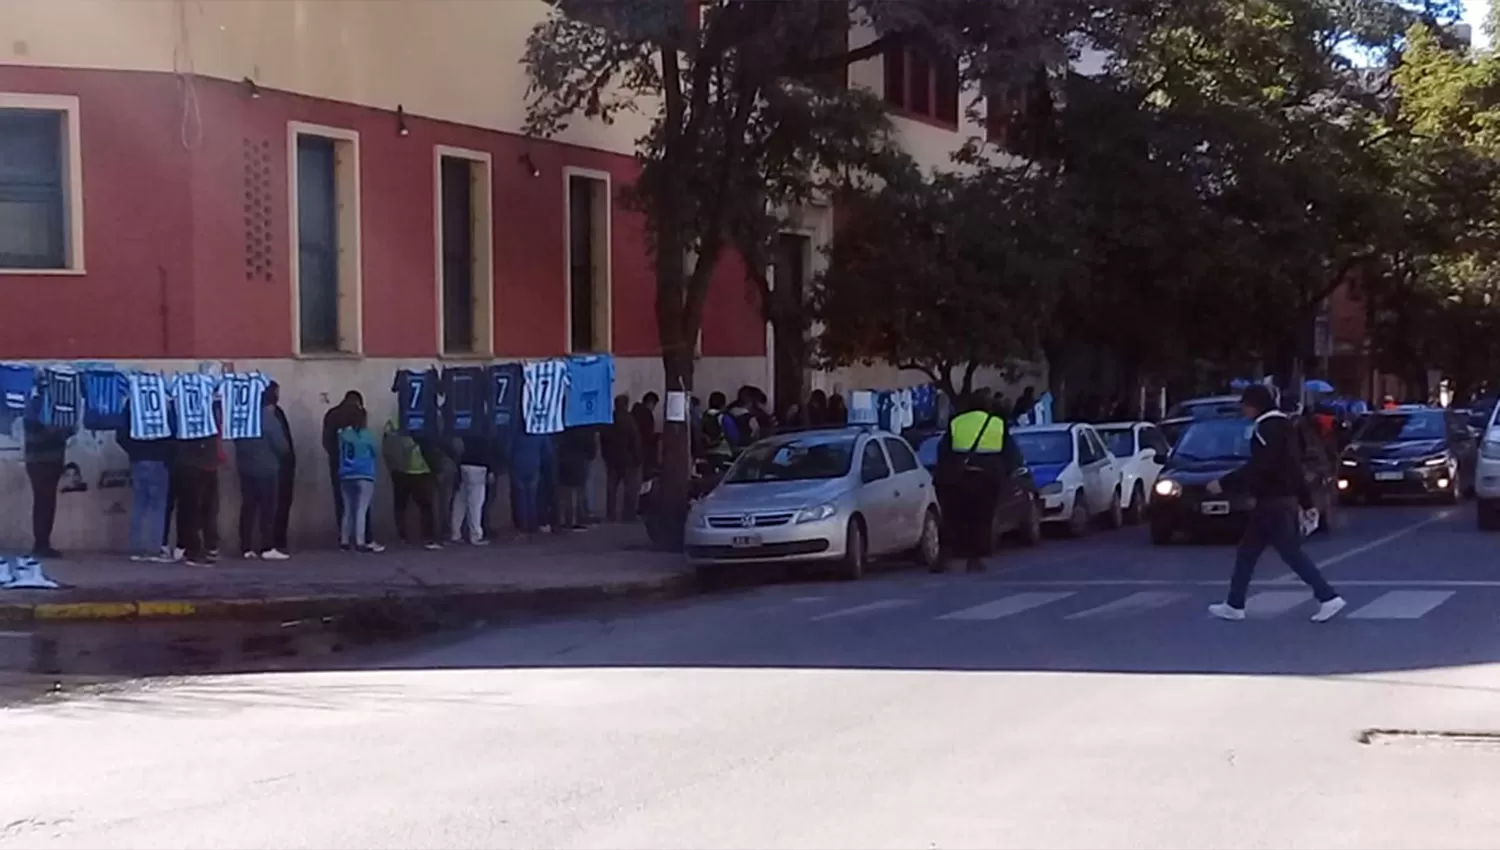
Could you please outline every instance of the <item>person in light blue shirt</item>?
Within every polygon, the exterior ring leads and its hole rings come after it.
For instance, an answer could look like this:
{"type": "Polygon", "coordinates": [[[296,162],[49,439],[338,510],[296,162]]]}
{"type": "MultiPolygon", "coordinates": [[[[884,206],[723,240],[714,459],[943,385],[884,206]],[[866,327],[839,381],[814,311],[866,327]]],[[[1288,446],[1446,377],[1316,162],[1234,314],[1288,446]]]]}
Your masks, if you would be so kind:
{"type": "Polygon", "coordinates": [[[384,551],[384,547],[369,538],[367,526],[370,508],[373,498],[376,473],[377,440],[367,426],[367,412],[361,407],[352,414],[350,424],[340,429],[337,434],[339,483],[342,496],[343,515],[341,523],[340,546],[345,550],[355,547],[364,552],[376,553],[384,551]]]}

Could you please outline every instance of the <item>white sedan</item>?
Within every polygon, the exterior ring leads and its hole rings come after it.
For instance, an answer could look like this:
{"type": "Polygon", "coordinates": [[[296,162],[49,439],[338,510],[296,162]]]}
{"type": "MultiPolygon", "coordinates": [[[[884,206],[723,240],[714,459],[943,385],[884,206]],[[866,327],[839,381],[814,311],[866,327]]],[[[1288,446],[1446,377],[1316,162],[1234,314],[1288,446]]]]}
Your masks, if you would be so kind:
{"type": "Polygon", "coordinates": [[[1096,430],[1106,443],[1112,454],[1121,462],[1125,517],[1127,522],[1136,524],[1144,520],[1147,507],[1157,479],[1170,452],[1170,446],[1165,437],[1155,425],[1145,422],[1117,422],[1095,425],[1096,430]]]}
{"type": "Polygon", "coordinates": [[[1042,497],[1044,522],[1064,524],[1068,534],[1076,536],[1085,533],[1094,519],[1102,518],[1108,527],[1117,528],[1124,524],[1122,463],[1114,457],[1093,427],[1082,423],[1059,423],[1050,425],[1017,428],[1014,437],[1042,497]]]}

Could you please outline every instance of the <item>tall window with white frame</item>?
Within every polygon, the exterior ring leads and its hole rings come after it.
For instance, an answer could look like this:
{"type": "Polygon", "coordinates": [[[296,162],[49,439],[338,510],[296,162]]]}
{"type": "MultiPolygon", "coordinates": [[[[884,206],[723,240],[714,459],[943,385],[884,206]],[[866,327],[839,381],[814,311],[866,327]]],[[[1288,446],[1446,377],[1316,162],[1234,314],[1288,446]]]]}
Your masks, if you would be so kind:
{"type": "Polygon", "coordinates": [[[357,354],[361,351],[359,324],[360,296],[360,270],[357,135],[334,129],[309,131],[297,128],[294,132],[295,251],[296,261],[298,352],[304,354],[357,354]]]}
{"type": "Polygon", "coordinates": [[[568,241],[569,343],[572,352],[602,352],[610,349],[608,226],[609,202],[607,181],[587,175],[570,174],[568,178],[568,241]]]}
{"type": "Polygon", "coordinates": [[[440,153],[438,157],[438,241],[442,347],[445,354],[482,354],[491,351],[491,294],[493,285],[490,246],[491,210],[489,190],[489,162],[483,155],[452,151],[456,154],[440,153]]]}
{"type": "Polygon", "coordinates": [[[70,216],[78,213],[70,209],[68,139],[67,113],[56,109],[0,108],[0,269],[64,270],[75,267],[70,216]]]}

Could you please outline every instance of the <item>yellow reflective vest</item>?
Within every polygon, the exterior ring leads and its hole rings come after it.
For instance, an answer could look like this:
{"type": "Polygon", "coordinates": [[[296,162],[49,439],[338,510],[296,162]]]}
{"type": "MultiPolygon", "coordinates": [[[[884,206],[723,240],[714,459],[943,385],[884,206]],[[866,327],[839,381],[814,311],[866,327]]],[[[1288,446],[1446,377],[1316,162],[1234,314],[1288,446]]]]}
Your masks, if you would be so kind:
{"type": "Polygon", "coordinates": [[[1005,423],[1003,418],[984,411],[971,411],[954,417],[949,424],[950,448],[956,453],[999,454],[1003,450],[1005,434],[1005,423]]]}

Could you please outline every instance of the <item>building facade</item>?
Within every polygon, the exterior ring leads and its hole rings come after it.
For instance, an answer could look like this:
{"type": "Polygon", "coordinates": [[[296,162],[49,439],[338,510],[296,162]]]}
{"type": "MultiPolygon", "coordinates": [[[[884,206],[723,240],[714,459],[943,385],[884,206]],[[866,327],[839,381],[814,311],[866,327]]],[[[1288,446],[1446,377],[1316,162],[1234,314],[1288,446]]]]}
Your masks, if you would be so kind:
{"type": "MultiPolygon", "coordinates": [[[[542,0],[388,0],[342,4],[313,0],[10,0],[0,8],[0,360],[109,362],[187,371],[205,362],[265,372],[280,382],[299,457],[298,502],[317,509],[294,511],[294,538],[323,540],[334,525],[318,434],[322,413],[348,390],[362,391],[376,424],[393,412],[392,376],[397,368],[607,352],[617,359],[618,390],[636,397],[663,384],[654,318],[654,283],[641,217],[621,207],[618,191],[637,174],[632,152],[650,109],[609,126],[581,121],[554,140],[524,137],[526,76],[520,61],[528,33],[550,10],[542,0]]],[[[743,270],[732,259],[719,267],[705,313],[696,391],[775,384],[774,344],[743,270]]],[[[885,57],[851,68],[849,83],[888,91],[902,138],[922,161],[940,167],[967,136],[985,131],[954,107],[959,93],[931,63],[885,57]]],[[[62,495],[55,539],[61,548],[113,549],[123,542],[129,490],[117,487],[126,460],[109,435],[78,434],[68,454],[89,489],[62,495]]],[[[0,442],[0,549],[30,544],[19,431],[0,442]]],[[[833,227],[831,209],[807,209],[776,272],[783,283],[815,274],[833,227]]],[[[877,369],[811,378],[824,388],[914,382],[919,377],[877,369]]],[[[224,531],[237,505],[224,481],[224,531]]]]}

